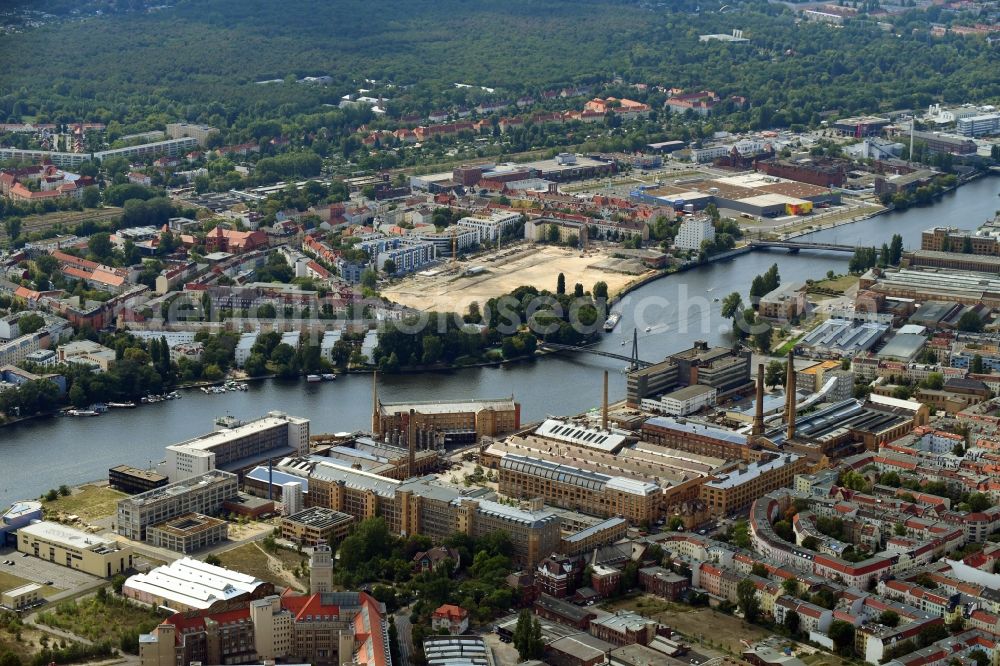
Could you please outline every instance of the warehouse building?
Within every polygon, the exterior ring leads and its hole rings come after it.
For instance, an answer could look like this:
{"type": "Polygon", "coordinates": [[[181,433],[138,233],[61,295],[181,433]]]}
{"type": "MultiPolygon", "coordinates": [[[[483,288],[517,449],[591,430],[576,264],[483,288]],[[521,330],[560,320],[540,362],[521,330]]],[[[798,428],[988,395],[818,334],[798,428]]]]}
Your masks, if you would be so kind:
{"type": "Polygon", "coordinates": [[[154,569],[148,573],[133,575],[126,580],[122,592],[123,596],[159,608],[166,608],[175,612],[198,611],[225,607],[229,604],[266,597],[274,593],[274,586],[249,575],[205,563],[201,561],[186,557],[154,569]]]}
{"type": "Polygon", "coordinates": [[[515,561],[533,564],[557,550],[560,539],[560,521],[557,514],[537,503],[522,508],[509,506],[481,498],[440,483],[433,477],[413,478],[406,481],[391,479],[330,462],[282,462],[282,471],[306,475],[309,479],[308,507],[322,507],[348,514],[358,521],[377,516],[383,517],[394,534],[424,534],[433,539],[443,539],[458,531],[477,538],[494,531],[506,531],[513,541],[515,561]]]}
{"type": "Polygon", "coordinates": [[[662,491],[657,484],[623,477],[617,477],[545,460],[507,453],[501,460],[499,467],[499,489],[501,494],[513,497],[540,497],[550,504],[602,517],[620,516],[634,524],[655,522],[661,514],[662,491]]]}
{"type": "Polygon", "coordinates": [[[720,475],[702,485],[701,497],[712,517],[724,516],[748,508],[754,500],[775,489],[792,485],[795,475],[806,472],[806,458],[791,454],[784,454],[765,462],[761,461],[748,464],[731,473],[720,475]]]}
{"type": "Polygon", "coordinates": [[[406,434],[411,410],[413,414],[416,444],[422,448],[448,442],[474,442],[485,436],[491,437],[515,431],[520,428],[520,405],[513,397],[489,400],[437,401],[402,403],[382,403],[376,396],[372,420],[372,431],[376,437],[396,446],[406,446],[406,434]]]}
{"type": "Polygon", "coordinates": [[[97,577],[108,578],[127,570],[133,566],[133,552],[130,546],[56,523],[43,521],[22,527],[18,531],[18,551],[72,568],[97,577]]]}

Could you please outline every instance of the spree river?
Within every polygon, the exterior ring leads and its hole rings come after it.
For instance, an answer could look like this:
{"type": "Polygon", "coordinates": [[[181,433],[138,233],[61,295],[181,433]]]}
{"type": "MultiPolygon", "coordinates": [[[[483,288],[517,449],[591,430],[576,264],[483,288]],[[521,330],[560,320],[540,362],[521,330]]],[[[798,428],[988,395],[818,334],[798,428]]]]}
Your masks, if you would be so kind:
{"type": "MultiPolygon", "coordinates": [[[[276,380],[251,382],[249,391],[208,396],[196,390],[182,391],[183,399],[142,406],[134,410],[113,410],[97,418],[49,417],[0,429],[0,508],[17,499],[32,498],[63,483],[71,485],[106,477],[108,467],[123,463],[143,467],[163,459],[163,447],[211,430],[214,418],[228,414],[247,420],[274,409],[309,418],[313,433],[369,429],[372,401],[370,375],[346,375],[333,382],[313,384],[276,380]]],[[[845,271],[848,254],[807,252],[794,255],[777,250],[754,252],[654,281],[629,295],[619,307],[624,315],[615,332],[604,337],[597,347],[613,353],[629,355],[632,331],[638,327],[640,359],[655,360],[690,346],[697,339],[719,344],[730,341],[728,323],[720,317],[718,299],[735,290],[746,296],[752,278],[777,261],[783,283],[823,277],[828,270],[845,271]]],[[[611,399],[624,397],[624,362],[583,353],[571,356],[558,356],[496,368],[480,368],[422,374],[379,377],[379,398],[389,401],[503,397],[513,394],[522,406],[522,420],[529,421],[552,415],[576,414],[600,405],[603,369],[609,369],[611,399]]],[[[808,239],[850,245],[880,245],[896,233],[902,234],[906,248],[918,247],[921,231],[937,224],[971,229],[991,218],[1000,206],[1000,179],[987,176],[946,195],[932,206],[891,213],[863,222],[815,232],[808,239]]]]}

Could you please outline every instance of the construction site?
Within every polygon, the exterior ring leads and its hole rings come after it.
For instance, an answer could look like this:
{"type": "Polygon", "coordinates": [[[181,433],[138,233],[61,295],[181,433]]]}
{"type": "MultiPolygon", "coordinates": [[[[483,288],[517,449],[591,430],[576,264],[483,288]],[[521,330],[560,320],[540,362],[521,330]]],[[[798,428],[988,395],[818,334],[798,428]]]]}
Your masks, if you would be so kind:
{"type": "Polygon", "coordinates": [[[607,282],[609,296],[619,292],[632,282],[640,279],[653,272],[633,258],[618,258],[613,249],[591,248],[584,251],[552,246],[519,245],[477,257],[474,262],[445,263],[407,277],[381,290],[384,297],[408,307],[423,311],[464,312],[472,302],[485,303],[488,299],[504,295],[521,286],[530,286],[555,292],[558,274],[564,274],[568,291],[577,283],[583,284],[585,291],[591,291],[595,282],[607,282]]]}

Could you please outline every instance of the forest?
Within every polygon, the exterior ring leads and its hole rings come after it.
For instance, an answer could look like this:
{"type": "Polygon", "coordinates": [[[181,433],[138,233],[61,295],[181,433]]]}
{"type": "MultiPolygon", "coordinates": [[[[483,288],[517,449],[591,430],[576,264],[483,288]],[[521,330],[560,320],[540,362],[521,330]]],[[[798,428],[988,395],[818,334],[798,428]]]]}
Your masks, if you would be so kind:
{"type": "Polygon", "coordinates": [[[873,21],[853,21],[841,28],[797,21],[789,8],[761,0],[747,0],[719,13],[720,2],[679,0],[654,5],[630,0],[511,0],[503,4],[434,0],[340,0],[334,3],[252,0],[180,0],[176,5],[143,12],[143,2],[126,3],[131,10],[59,22],[0,37],[6,67],[0,73],[0,121],[102,121],[128,131],[151,129],[177,119],[247,130],[258,121],[321,115],[369,79],[393,83],[389,112],[396,116],[476,101],[487,94],[476,86],[496,87],[496,95],[510,98],[581,82],[627,81],[748,96],[751,108],[733,112],[739,124],[758,127],[817,122],[823,113],[848,114],[920,107],[933,101],[986,102],[1000,98],[996,51],[980,38],[930,37],[927,21],[943,17],[913,10],[893,18],[894,30],[884,30],[873,21]],[[739,27],[751,41],[747,46],[698,41],[698,34],[727,32],[739,27]],[[332,76],[331,85],[295,84],[297,77],[332,76]],[[455,88],[456,82],[473,84],[472,88],[455,88]]]}

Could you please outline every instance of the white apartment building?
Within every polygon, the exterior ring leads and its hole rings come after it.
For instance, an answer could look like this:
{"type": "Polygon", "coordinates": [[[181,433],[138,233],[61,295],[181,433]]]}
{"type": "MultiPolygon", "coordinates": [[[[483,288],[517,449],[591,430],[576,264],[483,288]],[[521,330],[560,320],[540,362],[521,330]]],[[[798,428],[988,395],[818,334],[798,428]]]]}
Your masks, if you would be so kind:
{"type": "Polygon", "coordinates": [[[491,213],[489,217],[464,217],[457,222],[457,226],[475,230],[478,235],[478,242],[495,242],[504,233],[517,228],[522,216],[518,213],[507,211],[496,211],[491,213]]]}
{"type": "Polygon", "coordinates": [[[715,237],[715,229],[710,218],[704,217],[690,217],[681,224],[674,242],[676,248],[694,250],[699,250],[704,241],[714,241],[715,237]]]}

